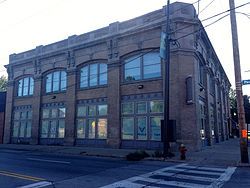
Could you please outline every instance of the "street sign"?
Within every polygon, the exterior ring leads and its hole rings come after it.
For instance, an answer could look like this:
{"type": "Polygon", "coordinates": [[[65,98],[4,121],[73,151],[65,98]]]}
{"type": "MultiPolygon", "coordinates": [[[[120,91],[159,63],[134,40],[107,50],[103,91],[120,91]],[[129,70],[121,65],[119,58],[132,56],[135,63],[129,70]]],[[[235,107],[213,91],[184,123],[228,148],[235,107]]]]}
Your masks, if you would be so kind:
{"type": "Polygon", "coordinates": [[[250,84],[250,80],[242,80],[242,84],[245,85],[246,85],[250,84]]]}

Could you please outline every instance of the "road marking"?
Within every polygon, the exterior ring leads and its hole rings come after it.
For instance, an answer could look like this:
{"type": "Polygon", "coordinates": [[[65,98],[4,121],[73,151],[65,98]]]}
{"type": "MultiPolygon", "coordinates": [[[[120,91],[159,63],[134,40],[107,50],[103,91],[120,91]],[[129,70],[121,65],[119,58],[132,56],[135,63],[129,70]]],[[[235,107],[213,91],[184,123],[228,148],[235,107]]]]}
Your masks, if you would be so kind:
{"type": "Polygon", "coordinates": [[[69,164],[72,162],[64,161],[50,160],[35,158],[27,158],[28,160],[37,161],[45,162],[58,163],[65,164],[69,164]]]}
{"type": "Polygon", "coordinates": [[[42,182],[34,183],[35,184],[30,184],[25,186],[17,187],[18,188],[39,188],[48,186],[53,184],[51,182],[43,181],[42,182]]]}
{"type": "Polygon", "coordinates": [[[42,181],[46,179],[31,176],[20,174],[15,173],[6,171],[0,171],[0,175],[6,176],[13,177],[17,178],[22,179],[33,181],[42,181]]]}
{"type": "Polygon", "coordinates": [[[226,181],[230,180],[230,179],[236,168],[235,167],[221,168],[213,168],[198,166],[190,166],[185,163],[183,164],[171,166],[164,168],[151,172],[137,176],[136,176],[123,180],[101,187],[102,188],[129,188],[127,187],[136,188],[141,188],[145,187],[150,188],[156,188],[164,186],[173,186],[191,188],[212,188],[216,187],[219,188],[223,186],[226,181]],[[217,177],[210,177],[215,176],[217,177]]]}

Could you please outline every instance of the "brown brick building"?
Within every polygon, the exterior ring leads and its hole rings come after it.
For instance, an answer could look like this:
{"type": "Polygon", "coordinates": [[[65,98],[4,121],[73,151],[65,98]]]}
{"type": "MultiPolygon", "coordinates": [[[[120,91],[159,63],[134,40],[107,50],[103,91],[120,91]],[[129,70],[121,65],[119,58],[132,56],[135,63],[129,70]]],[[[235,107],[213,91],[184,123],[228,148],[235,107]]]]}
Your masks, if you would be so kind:
{"type": "MultiPolygon", "coordinates": [[[[7,93],[7,101],[4,142],[11,143],[78,145],[97,147],[132,148],[144,148],[153,149],[162,147],[160,121],[163,117],[164,83],[164,65],[159,56],[160,38],[166,24],[165,7],[164,8],[127,21],[113,23],[106,27],[85,34],[71,36],[64,40],[44,46],[39,46],[32,50],[17,54],[10,55],[10,61],[7,67],[9,77],[7,93]]],[[[196,15],[194,7],[183,3],[172,3],[170,9],[171,29],[173,42],[171,46],[170,79],[170,119],[176,120],[176,133],[177,143],[185,143],[190,149],[199,149],[227,139],[229,135],[228,123],[229,111],[228,94],[230,83],[212,46],[205,31],[196,15]]]]}
{"type": "Polygon", "coordinates": [[[4,143],[3,142],[4,128],[5,118],[5,114],[6,98],[6,92],[0,92],[0,144],[4,143]]]}

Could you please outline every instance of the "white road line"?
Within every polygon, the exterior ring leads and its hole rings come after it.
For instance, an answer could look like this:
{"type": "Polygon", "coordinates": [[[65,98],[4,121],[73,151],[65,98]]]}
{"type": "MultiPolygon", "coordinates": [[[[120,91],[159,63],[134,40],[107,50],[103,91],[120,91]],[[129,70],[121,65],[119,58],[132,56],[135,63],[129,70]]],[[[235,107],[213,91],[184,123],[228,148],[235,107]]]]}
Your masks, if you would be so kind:
{"type": "Polygon", "coordinates": [[[226,181],[227,183],[228,179],[229,181],[231,177],[234,172],[235,172],[236,168],[237,167],[229,167],[225,170],[227,171],[221,175],[219,179],[210,186],[211,188],[214,187],[219,187],[219,188],[223,186],[226,181]]]}
{"type": "Polygon", "coordinates": [[[48,162],[55,163],[68,164],[72,163],[71,162],[65,161],[49,160],[36,158],[26,158],[26,159],[34,161],[48,162]]]}
{"type": "Polygon", "coordinates": [[[184,169],[186,170],[180,169],[173,169],[174,171],[181,172],[185,171],[187,173],[201,174],[210,175],[217,175],[219,176],[223,173],[219,172],[221,173],[213,172],[206,172],[195,170],[190,170],[184,169]]]}
{"type": "Polygon", "coordinates": [[[207,182],[211,182],[211,183],[217,180],[216,178],[212,178],[197,176],[185,175],[181,174],[169,173],[160,172],[162,173],[158,173],[157,175],[168,176],[168,177],[172,176],[176,178],[191,180],[203,181],[207,182]]]}
{"type": "Polygon", "coordinates": [[[128,180],[122,180],[124,181],[120,181],[109,185],[107,185],[100,188],[142,188],[144,185],[145,187],[145,185],[137,183],[134,183],[128,180]]]}
{"type": "Polygon", "coordinates": [[[25,186],[17,187],[20,188],[38,188],[45,187],[53,184],[51,182],[43,181],[41,182],[37,182],[39,183],[30,184],[25,186]]]}
{"type": "Polygon", "coordinates": [[[193,169],[208,170],[220,172],[224,172],[227,170],[222,168],[217,168],[205,167],[193,166],[187,165],[185,166],[184,167],[184,168],[193,169]]]}

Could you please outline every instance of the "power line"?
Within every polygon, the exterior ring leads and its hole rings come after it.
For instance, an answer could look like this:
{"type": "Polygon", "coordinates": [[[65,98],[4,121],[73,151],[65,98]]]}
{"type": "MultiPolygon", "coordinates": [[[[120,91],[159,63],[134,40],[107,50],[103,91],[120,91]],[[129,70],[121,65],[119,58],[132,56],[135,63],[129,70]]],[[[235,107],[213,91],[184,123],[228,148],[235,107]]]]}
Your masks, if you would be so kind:
{"type": "Polygon", "coordinates": [[[210,6],[215,0],[212,0],[209,4],[202,9],[199,13],[200,14],[210,6]]]}

